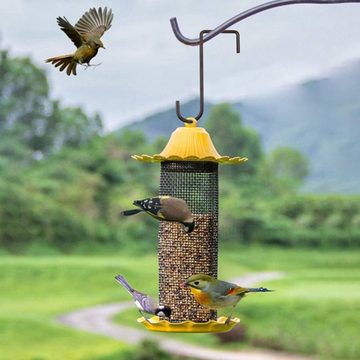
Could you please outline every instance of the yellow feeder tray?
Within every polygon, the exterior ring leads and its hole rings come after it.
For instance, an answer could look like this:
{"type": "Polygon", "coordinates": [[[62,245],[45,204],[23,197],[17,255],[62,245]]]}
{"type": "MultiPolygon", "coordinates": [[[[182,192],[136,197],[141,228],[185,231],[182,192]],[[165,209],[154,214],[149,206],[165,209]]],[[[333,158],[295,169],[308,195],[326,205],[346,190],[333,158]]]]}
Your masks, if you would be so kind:
{"type": "Polygon", "coordinates": [[[223,164],[236,164],[244,162],[248,160],[246,157],[236,157],[222,156],[218,153],[213,144],[209,133],[203,128],[197,127],[197,121],[193,118],[187,118],[193,122],[191,123],[185,123],[185,127],[179,127],[173,132],[167,145],[160,154],[150,155],[136,155],[132,156],[133,159],[146,162],[177,161],[204,161],[215,162],[223,164]]]}
{"type": "Polygon", "coordinates": [[[240,323],[240,318],[232,318],[228,324],[225,324],[227,317],[220,317],[216,320],[211,320],[207,322],[203,323],[196,323],[191,321],[187,321],[176,323],[172,323],[166,320],[161,320],[158,316],[154,316],[147,320],[143,317],[138,318],[136,322],[142,323],[148,330],[162,332],[187,333],[213,333],[228,332],[238,324],[240,323]]]}

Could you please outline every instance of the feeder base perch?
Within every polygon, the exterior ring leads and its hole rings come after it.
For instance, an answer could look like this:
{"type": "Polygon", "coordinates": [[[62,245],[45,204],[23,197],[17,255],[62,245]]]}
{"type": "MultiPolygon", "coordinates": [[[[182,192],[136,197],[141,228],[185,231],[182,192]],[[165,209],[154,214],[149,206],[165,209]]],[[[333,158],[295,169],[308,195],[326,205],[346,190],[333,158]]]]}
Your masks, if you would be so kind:
{"type": "Polygon", "coordinates": [[[240,323],[240,319],[236,318],[232,318],[228,324],[226,324],[227,317],[220,317],[216,320],[211,320],[207,322],[203,323],[198,323],[190,321],[186,321],[177,323],[172,323],[166,320],[161,320],[158,316],[154,316],[147,320],[143,317],[138,318],[136,322],[142,323],[148,330],[162,332],[192,333],[217,333],[230,331],[233,327],[240,323]]]}

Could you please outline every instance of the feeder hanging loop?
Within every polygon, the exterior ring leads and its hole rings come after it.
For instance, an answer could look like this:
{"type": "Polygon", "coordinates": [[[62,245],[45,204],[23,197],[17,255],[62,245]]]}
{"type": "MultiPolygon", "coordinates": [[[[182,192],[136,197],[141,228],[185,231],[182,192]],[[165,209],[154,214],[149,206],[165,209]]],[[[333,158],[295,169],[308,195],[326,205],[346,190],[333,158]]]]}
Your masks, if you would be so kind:
{"type": "Polygon", "coordinates": [[[208,32],[206,36],[202,40],[198,39],[191,39],[186,37],[181,33],[176,17],[171,18],[170,21],[173,31],[177,39],[181,42],[187,45],[194,46],[200,45],[201,41],[204,43],[208,41],[224,31],[231,26],[243,20],[256,14],[270,9],[287,5],[306,4],[330,4],[353,3],[360,3],[360,0],[277,0],[268,2],[249,9],[231,18],[218,26],[214,29],[208,32]]]}
{"type": "MultiPolygon", "coordinates": [[[[204,108],[204,52],[203,48],[204,40],[204,34],[207,34],[211,32],[211,30],[201,30],[199,38],[200,39],[199,46],[199,77],[200,89],[199,93],[200,105],[200,109],[198,115],[194,116],[195,120],[199,120],[203,114],[204,108]]],[[[234,30],[225,30],[221,33],[231,34],[235,34],[236,38],[236,52],[240,54],[240,35],[238,31],[234,30]]],[[[180,103],[177,99],[176,104],[176,113],[179,119],[184,122],[190,124],[194,121],[190,118],[186,118],[181,115],[180,103]]]]}

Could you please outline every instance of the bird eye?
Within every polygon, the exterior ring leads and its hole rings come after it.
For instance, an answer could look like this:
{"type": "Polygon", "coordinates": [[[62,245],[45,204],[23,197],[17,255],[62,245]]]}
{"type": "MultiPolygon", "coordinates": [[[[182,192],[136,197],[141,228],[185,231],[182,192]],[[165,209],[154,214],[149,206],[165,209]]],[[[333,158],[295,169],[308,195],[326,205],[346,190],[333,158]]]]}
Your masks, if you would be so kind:
{"type": "Polygon", "coordinates": [[[199,281],[195,281],[194,284],[195,285],[199,285],[199,281]]]}

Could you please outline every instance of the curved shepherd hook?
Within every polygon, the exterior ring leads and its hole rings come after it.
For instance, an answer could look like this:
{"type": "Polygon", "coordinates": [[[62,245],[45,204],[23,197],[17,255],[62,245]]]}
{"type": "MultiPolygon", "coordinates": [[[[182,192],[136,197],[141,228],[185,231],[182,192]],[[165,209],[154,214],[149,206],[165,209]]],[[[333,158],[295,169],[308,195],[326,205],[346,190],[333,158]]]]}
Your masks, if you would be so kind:
{"type": "MultiPolygon", "coordinates": [[[[204,57],[203,53],[204,35],[205,34],[211,33],[211,30],[201,30],[199,38],[199,69],[200,91],[200,96],[199,94],[200,102],[200,109],[198,115],[194,116],[196,120],[199,120],[203,114],[204,108],[204,57]]],[[[230,33],[236,35],[236,52],[240,54],[240,35],[238,31],[234,30],[224,30],[220,33],[230,33]]],[[[192,123],[192,120],[186,118],[181,115],[180,105],[180,101],[176,100],[176,114],[180,120],[186,123],[192,123]]]]}
{"type": "Polygon", "coordinates": [[[247,10],[233,17],[209,32],[207,34],[202,40],[200,38],[196,39],[191,39],[184,36],[181,32],[179,28],[177,20],[175,17],[170,19],[171,26],[176,37],[179,41],[187,45],[194,46],[200,45],[200,43],[208,41],[224,31],[225,30],[236,23],[256,14],[274,8],[287,5],[306,4],[330,4],[353,3],[360,3],[360,0],[276,0],[266,3],[262,4],[247,10]]]}

